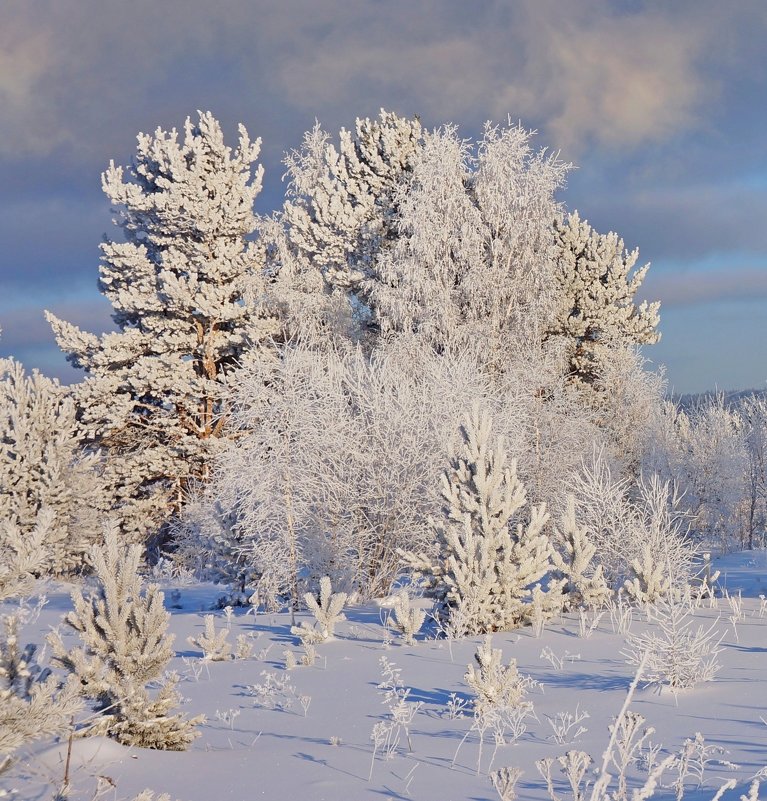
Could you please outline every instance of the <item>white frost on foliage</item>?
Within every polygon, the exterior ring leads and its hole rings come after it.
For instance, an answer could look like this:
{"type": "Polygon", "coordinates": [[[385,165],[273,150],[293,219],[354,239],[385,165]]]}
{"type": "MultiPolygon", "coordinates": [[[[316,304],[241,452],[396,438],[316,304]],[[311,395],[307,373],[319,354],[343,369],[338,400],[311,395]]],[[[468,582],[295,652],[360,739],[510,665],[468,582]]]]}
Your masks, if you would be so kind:
{"type": "Polygon", "coordinates": [[[87,371],[86,379],[74,389],[87,439],[108,450],[106,473],[113,489],[112,507],[123,517],[125,529],[137,536],[164,521],[189,476],[204,475],[206,463],[216,450],[224,421],[221,399],[222,377],[248,347],[276,330],[269,316],[243,302],[244,278],[257,267],[257,247],[245,238],[257,227],[252,204],[261,187],[262,168],[254,168],[261,142],[252,142],[241,125],[237,150],[225,146],[220,125],[210,113],[201,113],[196,123],[187,118],[181,143],[176,130],[139,135],[137,152],[128,171],[111,163],[102,176],[103,190],[115,207],[115,222],[123,231],[125,242],[103,242],[99,287],[113,307],[118,332],[95,336],[47,314],[59,344],[73,364],[87,371]]]}
{"type": "Polygon", "coordinates": [[[488,124],[480,141],[474,145],[460,138],[454,125],[424,135],[424,143],[414,157],[410,181],[398,184],[393,195],[397,213],[395,242],[377,259],[375,274],[365,283],[374,318],[383,331],[417,332],[437,350],[481,341],[489,364],[503,363],[514,343],[540,338],[542,324],[548,323],[553,299],[552,269],[554,252],[551,225],[560,208],[553,195],[562,185],[568,167],[544,152],[531,149],[529,132],[517,126],[495,127],[488,124]]]}
{"type": "Polygon", "coordinates": [[[616,233],[600,234],[576,213],[554,220],[555,239],[557,250],[557,268],[553,275],[559,288],[555,320],[547,332],[549,336],[564,337],[568,343],[571,375],[577,383],[593,385],[611,360],[616,347],[656,343],[661,337],[656,331],[659,321],[659,302],[635,304],[634,298],[649,268],[648,264],[632,272],[638,258],[638,249],[629,253],[616,233]]]}
{"type": "Polygon", "coordinates": [[[66,573],[83,567],[83,558],[90,545],[99,538],[98,510],[105,504],[98,472],[100,460],[97,455],[81,451],[75,404],[67,389],[36,371],[26,374],[21,364],[10,358],[0,361],[0,518],[8,528],[0,530],[0,550],[12,544],[8,538],[11,527],[22,537],[30,537],[33,531],[45,530],[43,548],[45,561],[35,569],[40,572],[66,573]]]}
{"type": "MultiPolygon", "coordinates": [[[[457,634],[482,633],[515,628],[525,622],[530,610],[533,585],[543,579],[551,568],[551,546],[543,530],[549,518],[544,505],[532,507],[527,524],[515,521],[527,501],[525,489],[517,477],[515,462],[507,466],[504,442],[491,443],[491,418],[476,405],[462,427],[463,454],[452,458],[450,469],[442,475],[443,519],[431,522],[438,549],[435,559],[425,552],[400,551],[401,556],[416,578],[424,578],[429,593],[436,599],[437,613],[447,629],[459,618],[465,631],[457,634]]],[[[552,597],[561,592],[563,582],[550,581],[552,597]]]]}

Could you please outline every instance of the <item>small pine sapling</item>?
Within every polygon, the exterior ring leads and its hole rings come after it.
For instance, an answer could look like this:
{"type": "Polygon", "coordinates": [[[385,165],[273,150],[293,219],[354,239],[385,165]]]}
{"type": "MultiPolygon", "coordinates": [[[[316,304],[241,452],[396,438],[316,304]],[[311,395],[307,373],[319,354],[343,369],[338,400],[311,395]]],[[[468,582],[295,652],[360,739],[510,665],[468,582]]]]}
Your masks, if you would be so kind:
{"type": "Polygon", "coordinates": [[[415,645],[415,635],[416,635],[425,621],[426,611],[411,607],[411,600],[407,591],[403,589],[396,597],[393,607],[393,617],[389,621],[403,636],[407,645],[415,645]]]}
{"type": "Polygon", "coordinates": [[[73,609],[64,619],[65,624],[80,635],[81,645],[73,648],[66,645],[56,630],[48,637],[55,661],[77,678],[82,695],[93,700],[100,715],[86,730],[85,734],[108,735],[125,745],[164,750],[184,750],[198,735],[196,725],[204,720],[202,716],[192,719],[170,712],[181,700],[175,688],[178,676],[164,674],[168,662],[173,657],[172,638],[167,632],[170,614],[165,611],[163,594],[155,584],[144,587],[139,571],[141,552],[140,545],[120,545],[117,525],[113,523],[106,527],[104,545],[94,551],[91,559],[97,583],[95,591],[86,599],[78,588],[72,592],[73,609]],[[149,682],[159,686],[154,696],[150,696],[147,687],[149,682]]]}
{"type": "Polygon", "coordinates": [[[668,566],[661,561],[657,561],[650,545],[645,545],[642,551],[642,556],[633,560],[630,565],[632,577],[625,582],[624,587],[627,594],[634,602],[641,605],[654,603],[658,600],[667,597],[672,588],[668,566]]]}
{"type": "Polygon", "coordinates": [[[205,618],[205,630],[203,634],[197,637],[189,636],[187,641],[190,645],[199,648],[203,651],[203,658],[207,661],[227,661],[233,657],[231,645],[228,640],[230,631],[227,627],[216,631],[215,626],[215,616],[209,613],[205,618]]]}
{"type": "Polygon", "coordinates": [[[338,622],[346,620],[342,611],[347,599],[347,593],[341,592],[334,593],[332,589],[331,580],[327,575],[321,579],[319,596],[315,597],[312,593],[306,593],[304,597],[308,608],[313,614],[316,622],[312,629],[303,621],[300,626],[293,626],[290,632],[300,638],[303,643],[313,644],[331,639],[334,635],[335,627],[338,622]]]}
{"type": "Polygon", "coordinates": [[[716,621],[708,629],[701,625],[694,629],[689,607],[663,599],[647,608],[648,621],[652,627],[646,632],[628,635],[625,655],[629,664],[638,664],[644,660],[643,679],[649,683],[669,687],[673,693],[694,687],[698,683],[712,680],[720,668],[718,657],[722,635],[716,631],[716,621]]]}
{"type": "Polygon", "coordinates": [[[0,774],[10,764],[11,754],[25,743],[44,737],[62,735],[70,726],[71,718],[82,706],[75,680],[69,680],[63,684],[46,669],[41,668],[36,659],[36,648],[33,644],[21,649],[18,636],[19,615],[10,615],[2,618],[2,631],[0,635],[0,774]]]}
{"type": "Polygon", "coordinates": [[[555,526],[552,539],[555,546],[551,556],[556,574],[565,580],[566,605],[570,608],[584,606],[588,608],[600,608],[610,600],[611,592],[604,577],[601,564],[595,567],[592,563],[596,552],[596,546],[589,540],[587,527],[578,525],[576,520],[574,495],[568,495],[566,510],[561,517],[559,527],[555,526]]]}
{"type": "Polygon", "coordinates": [[[424,577],[429,594],[436,599],[436,614],[446,625],[459,616],[466,629],[456,634],[491,632],[516,628],[528,620],[532,586],[549,572],[551,545],[542,530],[549,519],[544,506],[532,507],[527,526],[512,522],[526,502],[526,490],[517,476],[515,462],[507,465],[503,440],[491,441],[491,417],[476,404],[462,426],[463,454],[452,457],[450,469],[442,475],[443,519],[432,524],[436,536],[438,552],[436,559],[427,554],[401,550],[400,555],[417,578],[424,577]]]}

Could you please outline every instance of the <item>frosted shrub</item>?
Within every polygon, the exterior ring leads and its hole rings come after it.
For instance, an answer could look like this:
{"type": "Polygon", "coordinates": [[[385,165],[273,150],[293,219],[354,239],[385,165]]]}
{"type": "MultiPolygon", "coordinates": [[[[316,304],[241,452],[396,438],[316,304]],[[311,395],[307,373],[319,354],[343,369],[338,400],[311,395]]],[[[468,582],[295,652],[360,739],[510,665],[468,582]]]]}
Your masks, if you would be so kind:
{"type": "MultiPolygon", "coordinates": [[[[99,508],[103,506],[104,498],[99,476],[100,457],[83,452],[76,406],[69,389],[35,371],[27,375],[21,364],[11,359],[0,359],[0,519],[16,526],[24,538],[39,528],[43,515],[45,532],[44,542],[45,564],[39,571],[58,575],[82,570],[84,563],[84,554],[100,537],[99,508]]],[[[0,532],[0,545],[4,538],[0,532]]]]}
{"type": "Polygon", "coordinates": [[[554,527],[552,559],[556,575],[563,577],[566,582],[564,588],[567,598],[566,604],[570,607],[584,606],[588,608],[601,608],[611,599],[611,592],[604,578],[602,566],[594,564],[596,548],[589,538],[587,527],[577,525],[575,510],[575,498],[569,494],[565,511],[560,520],[559,525],[554,527]]]}
{"type": "Polygon", "coordinates": [[[64,617],[65,624],[80,635],[81,645],[74,647],[66,645],[57,631],[49,636],[55,661],[69,671],[78,681],[82,695],[93,700],[101,713],[87,729],[88,734],[106,734],[126,745],[167,750],[184,750],[198,734],[196,726],[203,718],[188,719],[171,711],[180,700],[175,688],[177,677],[164,675],[165,668],[173,655],[172,638],[167,632],[169,617],[163,606],[163,595],[155,584],[144,588],[139,572],[141,549],[138,545],[120,545],[116,525],[106,527],[104,546],[94,551],[92,558],[94,572],[98,583],[94,592],[86,599],[78,588],[72,592],[73,610],[64,617]],[[149,682],[160,685],[153,697],[147,689],[149,682]]]}
{"type": "MultiPolygon", "coordinates": [[[[437,616],[446,621],[459,614],[465,623],[467,633],[487,632],[517,627],[528,619],[533,585],[546,575],[550,567],[550,544],[543,532],[548,516],[543,506],[532,507],[528,525],[512,521],[526,503],[525,489],[517,477],[515,463],[507,466],[503,440],[491,445],[491,418],[476,405],[462,426],[463,454],[452,457],[450,470],[443,474],[442,487],[444,502],[442,519],[432,523],[437,540],[438,551],[436,560],[422,552],[402,551],[402,557],[417,578],[424,577],[428,594],[435,596],[437,616]]],[[[561,583],[553,582],[550,591],[554,597],[561,592],[561,583]]]]}
{"type": "Polygon", "coordinates": [[[589,717],[588,711],[581,710],[577,704],[574,712],[562,712],[558,713],[553,716],[547,716],[548,722],[552,729],[552,734],[549,738],[559,745],[569,744],[588,731],[588,729],[580,724],[589,717]]]}
{"type": "Polygon", "coordinates": [[[758,491],[752,494],[752,480],[759,486],[759,461],[752,462],[749,452],[747,422],[739,410],[726,404],[722,395],[702,401],[690,411],[684,411],[669,402],[663,407],[656,421],[645,461],[648,467],[658,472],[662,479],[672,481],[680,493],[682,508],[689,516],[692,530],[711,545],[726,549],[740,543],[752,524],[751,509],[755,515],[759,507],[758,491]]]}
{"type": "Polygon", "coordinates": [[[716,621],[707,628],[702,625],[695,628],[689,607],[666,599],[660,599],[645,609],[650,627],[646,632],[628,635],[626,655],[629,664],[638,664],[644,659],[643,679],[649,683],[669,687],[673,693],[694,687],[698,683],[712,680],[720,668],[718,660],[719,646],[722,636],[716,629],[716,621]]]}
{"type": "MultiPolygon", "coordinates": [[[[427,549],[432,542],[427,518],[439,510],[439,477],[450,441],[460,423],[461,409],[488,392],[473,357],[429,354],[411,342],[399,341],[376,349],[372,354],[300,343],[283,346],[272,361],[247,357],[231,384],[232,416],[229,423],[239,436],[216,461],[208,491],[198,512],[209,562],[224,576],[250,569],[248,580],[263,602],[272,597],[297,607],[305,590],[304,583],[328,575],[336,588],[357,591],[364,598],[385,596],[402,569],[397,548],[427,549]],[[235,526],[218,534],[215,514],[205,512],[205,504],[218,508],[235,526]]],[[[191,535],[186,553],[195,557],[195,538],[191,535]]]]}
{"type": "Polygon", "coordinates": [[[232,649],[228,639],[230,631],[227,627],[216,631],[214,614],[205,615],[205,630],[203,634],[197,637],[190,636],[187,640],[189,644],[202,650],[205,661],[226,661],[232,658],[232,649]]]}
{"type": "Polygon", "coordinates": [[[477,775],[480,771],[484,741],[487,732],[492,731],[495,747],[490,763],[491,767],[499,746],[505,744],[508,733],[516,740],[525,730],[524,718],[533,714],[533,704],[526,700],[527,692],[536,683],[531,679],[519,673],[514,658],[505,666],[502,661],[502,650],[492,648],[492,637],[488,634],[475,653],[476,667],[470,664],[464,678],[475,694],[473,724],[457,747],[453,760],[454,765],[461,747],[471,732],[477,731],[479,740],[477,775]]]}
{"type": "Polygon", "coordinates": [[[312,629],[303,621],[300,626],[293,626],[290,631],[300,638],[302,642],[310,644],[327,640],[333,637],[336,624],[345,619],[342,610],[347,598],[347,594],[343,592],[333,592],[330,577],[324,576],[320,582],[320,591],[317,597],[311,593],[306,593],[304,597],[307,606],[314,616],[316,622],[312,629]]]}
{"type": "Polygon", "coordinates": [[[574,497],[575,513],[579,524],[587,528],[607,580],[614,588],[630,580],[634,599],[643,602],[648,590],[652,596],[687,586],[695,572],[694,562],[696,549],[688,534],[686,516],[680,508],[680,499],[674,492],[670,483],[653,476],[648,480],[641,480],[633,494],[628,481],[615,479],[604,453],[597,452],[591,462],[583,465],[582,473],[569,485],[574,497]]]}
{"type": "Polygon", "coordinates": [[[507,665],[503,664],[502,650],[492,648],[492,637],[487,635],[475,653],[476,666],[469,665],[464,679],[476,695],[475,708],[482,708],[496,706],[516,706],[522,703],[533,682],[527,677],[522,676],[517,669],[516,660],[512,659],[507,665]]]}
{"type": "Polygon", "coordinates": [[[407,645],[415,645],[415,636],[425,621],[426,614],[423,610],[412,608],[409,594],[404,589],[396,595],[393,607],[393,617],[389,619],[389,623],[395,627],[403,636],[407,645]]]}

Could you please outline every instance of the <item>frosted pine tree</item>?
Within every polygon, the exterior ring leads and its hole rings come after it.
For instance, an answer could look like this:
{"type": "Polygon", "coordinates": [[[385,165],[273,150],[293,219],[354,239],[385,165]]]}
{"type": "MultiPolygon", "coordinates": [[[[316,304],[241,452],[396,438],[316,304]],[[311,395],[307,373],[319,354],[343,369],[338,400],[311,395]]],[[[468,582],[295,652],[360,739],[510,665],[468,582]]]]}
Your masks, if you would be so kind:
{"type": "Polygon", "coordinates": [[[72,592],[73,610],[64,619],[65,624],[80,635],[81,644],[75,647],[65,643],[58,631],[49,636],[55,661],[76,677],[80,684],[82,695],[94,701],[97,710],[102,712],[87,730],[87,734],[106,734],[126,745],[165,750],[184,750],[198,734],[195,727],[201,718],[189,719],[172,711],[181,699],[175,689],[177,676],[164,674],[167,664],[174,654],[172,647],[173,637],[167,633],[170,614],[165,611],[163,594],[154,584],[144,588],[140,573],[141,549],[139,545],[120,545],[117,528],[113,523],[105,530],[105,544],[93,553],[93,569],[98,582],[96,590],[86,599],[78,588],[72,592]],[[151,682],[155,687],[151,695],[146,686],[151,682]]]}
{"type": "Polygon", "coordinates": [[[39,569],[56,573],[68,572],[82,567],[84,554],[92,543],[101,537],[97,511],[105,504],[98,474],[99,460],[97,454],[85,454],[81,448],[74,400],[64,387],[36,371],[26,374],[21,364],[11,359],[0,360],[0,518],[13,523],[21,536],[30,536],[31,532],[42,525],[45,530],[46,563],[39,569]],[[41,510],[48,510],[45,521],[40,520],[41,510]]]}
{"type": "Polygon", "coordinates": [[[566,508],[560,519],[559,526],[554,527],[552,538],[555,547],[552,552],[552,559],[556,573],[565,579],[564,590],[569,606],[584,606],[588,608],[599,608],[608,602],[612,594],[604,577],[602,566],[595,564],[596,547],[589,539],[587,527],[577,525],[575,509],[575,498],[571,493],[568,497],[566,508]]]}
{"type": "Polygon", "coordinates": [[[329,136],[317,126],[305,135],[302,148],[291,153],[286,160],[290,185],[282,216],[292,245],[320,270],[330,285],[337,287],[355,287],[369,274],[376,255],[394,235],[392,204],[395,188],[402,183],[412,167],[412,160],[421,143],[422,131],[418,119],[407,119],[382,109],[378,119],[356,119],[354,132],[341,129],[338,149],[329,142],[329,136]]]}
{"type": "Polygon", "coordinates": [[[125,242],[107,240],[102,246],[99,288],[114,307],[113,319],[119,330],[96,337],[48,314],[59,344],[73,364],[88,371],[85,380],[74,389],[87,439],[108,451],[106,470],[113,489],[112,509],[124,519],[124,529],[138,536],[164,520],[180,500],[190,476],[206,476],[206,466],[223,433],[226,417],[221,402],[222,379],[246,348],[274,331],[273,321],[263,310],[243,302],[243,280],[258,267],[257,247],[247,239],[257,226],[252,204],[261,187],[262,168],[254,166],[260,147],[240,125],[238,146],[234,152],[224,144],[221,127],[210,113],[201,113],[197,121],[186,120],[182,142],[176,130],[139,135],[137,153],[127,171],[111,163],[102,176],[102,187],[116,209],[115,223],[122,229],[125,242]]]}
{"type": "Polygon", "coordinates": [[[19,614],[4,616],[0,622],[0,774],[9,765],[12,753],[23,745],[36,739],[64,734],[69,728],[72,715],[79,711],[82,705],[77,692],[76,681],[70,680],[63,684],[47,669],[40,666],[37,661],[36,647],[32,644],[22,648],[19,639],[19,614]]]}
{"type": "Polygon", "coordinates": [[[649,264],[632,272],[638,258],[638,249],[629,253],[616,233],[600,234],[593,230],[586,220],[582,221],[576,212],[563,219],[557,217],[554,224],[557,253],[556,283],[559,291],[555,320],[547,332],[550,337],[564,337],[570,350],[570,372],[575,383],[593,386],[601,374],[613,348],[656,343],[661,335],[657,332],[659,303],[635,303],[635,296],[649,268],[649,264]]]}
{"type": "Polygon", "coordinates": [[[447,629],[459,619],[465,631],[456,633],[481,633],[515,628],[525,621],[534,584],[549,572],[551,547],[543,529],[548,519],[544,505],[532,507],[527,525],[514,520],[526,503],[525,489],[517,477],[515,464],[507,465],[503,441],[491,442],[491,421],[489,415],[475,406],[462,428],[463,454],[452,459],[450,469],[442,476],[443,520],[433,522],[438,551],[435,559],[424,553],[401,551],[401,556],[417,577],[424,577],[428,592],[436,599],[438,615],[447,629]]]}

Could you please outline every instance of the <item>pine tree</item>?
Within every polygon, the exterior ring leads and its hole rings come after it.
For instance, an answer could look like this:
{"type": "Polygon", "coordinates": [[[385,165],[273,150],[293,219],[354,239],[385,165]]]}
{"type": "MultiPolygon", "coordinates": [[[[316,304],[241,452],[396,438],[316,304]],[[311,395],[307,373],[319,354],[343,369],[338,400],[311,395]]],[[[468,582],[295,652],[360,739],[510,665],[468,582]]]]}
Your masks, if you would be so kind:
{"type": "Polygon", "coordinates": [[[174,654],[172,647],[173,638],[166,633],[170,615],[165,611],[163,594],[154,584],[144,588],[140,575],[141,549],[139,545],[120,545],[117,527],[113,524],[106,528],[104,545],[93,553],[93,569],[98,582],[97,588],[87,599],[78,588],[72,592],[73,610],[64,619],[65,624],[80,635],[81,645],[73,648],[66,645],[57,631],[49,636],[55,661],[79,679],[82,695],[94,701],[101,714],[88,730],[88,734],[108,734],[124,744],[163,750],[183,750],[198,734],[195,727],[201,718],[188,719],[171,711],[180,700],[175,688],[177,677],[164,675],[167,664],[174,654]],[[152,697],[146,687],[150,682],[160,686],[152,697]]]}
{"type": "MultiPolygon", "coordinates": [[[[549,573],[551,546],[543,531],[548,518],[544,505],[531,508],[529,524],[514,521],[526,503],[526,491],[517,477],[515,463],[507,465],[502,439],[492,446],[490,416],[475,407],[462,428],[463,455],[452,458],[450,470],[443,474],[444,519],[433,524],[438,550],[436,560],[424,553],[401,551],[401,556],[417,577],[424,577],[429,594],[436,598],[438,615],[447,628],[457,620],[463,621],[467,633],[482,633],[515,628],[526,620],[533,585],[549,573]]],[[[557,584],[552,590],[562,592],[557,584]]]]}
{"type": "Polygon", "coordinates": [[[2,628],[0,632],[0,758],[0,774],[8,766],[12,753],[26,743],[40,738],[62,734],[69,728],[71,718],[81,707],[75,681],[68,681],[62,685],[58,678],[37,663],[35,646],[31,645],[21,648],[19,640],[19,614],[4,616],[0,621],[2,628]]]}
{"type": "Polygon", "coordinates": [[[14,526],[20,536],[27,537],[40,525],[44,526],[46,562],[37,569],[57,573],[70,572],[83,566],[83,558],[90,545],[101,537],[97,514],[104,501],[98,473],[99,456],[81,451],[74,401],[64,387],[36,371],[26,374],[20,362],[0,359],[0,517],[14,526]],[[49,516],[42,522],[40,516],[44,509],[49,516]]]}
{"type": "Polygon", "coordinates": [[[661,337],[657,331],[659,302],[635,304],[634,298],[649,268],[649,264],[631,273],[638,258],[638,250],[627,252],[623,241],[616,233],[599,234],[575,212],[554,222],[557,257],[555,278],[559,293],[555,319],[548,331],[548,337],[565,337],[570,353],[570,373],[575,383],[592,386],[598,381],[613,348],[656,343],[661,337]]]}
{"type": "Polygon", "coordinates": [[[106,473],[113,490],[112,509],[124,519],[124,529],[137,536],[166,519],[171,508],[179,503],[189,477],[206,475],[208,459],[216,452],[226,419],[220,399],[224,376],[246,348],[276,330],[272,319],[260,308],[243,302],[245,278],[258,266],[257,246],[246,239],[257,226],[252,204],[261,187],[262,168],[254,168],[261,141],[252,142],[241,125],[237,150],[225,146],[221,127],[210,113],[201,113],[197,121],[186,120],[183,143],[175,130],[139,135],[137,153],[128,172],[112,163],[102,176],[102,187],[117,211],[115,222],[122,230],[125,242],[107,240],[102,246],[99,288],[114,307],[113,319],[119,330],[98,337],[47,314],[60,345],[74,365],[88,371],[85,380],[74,389],[87,441],[107,450],[106,473]]]}
{"type": "Polygon", "coordinates": [[[354,132],[341,128],[338,149],[329,142],[329,136],[317,126],[305,135],[302,148],[286,158],[290,187],[282,216],[292,245],[320,270],[330,285],[337,287],[355,287],[370,274],[377,255],[395,235],[393,198],[396,187],[403,183],[411,170],[413,158],[421,144],[422,130],[418,120],[404,118],[382,109],[378,119],[356,119],[354,132]]]}

